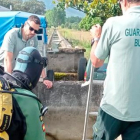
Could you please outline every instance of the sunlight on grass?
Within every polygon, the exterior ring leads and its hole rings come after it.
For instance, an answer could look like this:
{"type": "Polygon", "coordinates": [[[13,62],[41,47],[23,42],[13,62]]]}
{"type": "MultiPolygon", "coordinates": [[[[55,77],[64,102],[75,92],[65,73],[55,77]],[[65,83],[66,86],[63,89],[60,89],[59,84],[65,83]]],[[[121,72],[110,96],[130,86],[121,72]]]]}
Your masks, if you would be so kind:
{"type": "Polygon", "coordinates": [[[90,56],[91,45],[90,47],[91,38],[90,33],[91,32],[85,31],[81,31],[75,30],[60,28],[58,29],[61,35],[65,38],[71,43],[73,47],[78,46],[83,48],[86,49],[86,53],[85,51],[84,55],[88,60],[90,56]]]}

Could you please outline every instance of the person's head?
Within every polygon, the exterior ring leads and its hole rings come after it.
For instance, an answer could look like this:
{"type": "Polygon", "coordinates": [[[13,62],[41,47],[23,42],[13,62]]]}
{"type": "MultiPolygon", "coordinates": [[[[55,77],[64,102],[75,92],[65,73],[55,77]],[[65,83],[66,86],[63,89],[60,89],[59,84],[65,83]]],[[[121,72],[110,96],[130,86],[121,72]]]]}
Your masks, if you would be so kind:
{"type": "Polygon", "coordinates": [[[13,76],[22,82],[28,87],[30,88],[28,89],[33,89],[36,85],[39,80],[41,73],[43,69],[43,68],[47,66],[47,58],[43,57],[41,57],[41,56],[37,49],[33,47],[26,47],[20,51],[16,59],[16,63],[14,69],[12,73],[13,76]]]}
{"type": "Polygon", "coordinates": [[[37,32],[39,29],[41,22],[40,24],[40,20],[39,17],[35,15],[31,15],[25,23],[24,26],[24,31],[23,29],[24,34],[28,37],[28,39],[32,38],[37,32]]]}
{"type": "Polygon", "coordinates": [[[123,14],[130,8],[134,6],[139,6],[140,4],[140,0],[118,0],[119,5],[120,4],[123,14]]]}

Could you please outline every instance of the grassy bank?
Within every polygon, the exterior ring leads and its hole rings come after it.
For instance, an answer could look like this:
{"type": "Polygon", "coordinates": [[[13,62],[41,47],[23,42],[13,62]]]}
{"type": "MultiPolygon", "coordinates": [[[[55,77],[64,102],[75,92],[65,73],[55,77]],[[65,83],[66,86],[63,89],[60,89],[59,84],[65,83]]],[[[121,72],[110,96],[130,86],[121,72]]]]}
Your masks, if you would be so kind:
{"type": "Polygon", "coordinates": [[[91,37],[90,32],[84,31],[80,31],[68,29],[58,28],[60,29],[58,29],[60,33],[64,38],[68,39],[68,40],[72,45],[73,47],[78,46],[86,49],[86,51],[84,55],[88,60],[90,55],[91,45],[90,47],[91,37]]]}

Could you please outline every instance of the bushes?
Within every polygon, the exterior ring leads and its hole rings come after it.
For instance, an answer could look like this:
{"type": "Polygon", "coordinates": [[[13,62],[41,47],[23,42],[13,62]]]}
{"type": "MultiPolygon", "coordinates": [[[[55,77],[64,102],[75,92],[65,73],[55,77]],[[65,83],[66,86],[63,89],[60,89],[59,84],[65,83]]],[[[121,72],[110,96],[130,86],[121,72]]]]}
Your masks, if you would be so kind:
{"type": "Polygon", "coordinates": [[[98,24],[103,25],[103,22],[100,17],[96,17],[94,18],[90,16],[85,16],[87,17],[83,18],[79,24],[80,29],[83,29],[87,31],[90,30],[93,25],[98,24]]]}

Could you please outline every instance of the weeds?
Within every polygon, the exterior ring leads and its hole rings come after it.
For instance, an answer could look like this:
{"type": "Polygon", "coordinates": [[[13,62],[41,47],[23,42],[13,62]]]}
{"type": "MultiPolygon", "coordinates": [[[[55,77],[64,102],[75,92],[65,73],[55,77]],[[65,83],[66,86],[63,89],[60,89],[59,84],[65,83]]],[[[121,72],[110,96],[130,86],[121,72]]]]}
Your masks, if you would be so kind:
{"type": "Polygon", "coordinates": [[[58,29],[61,35],[65,38],[71,43],[73,47],[77,47],[75,46],[81,47],[87,50],[86,51],[84,54],[84,55],[88,60],[90,56],[91,45],[90,47],[91,39],[90,32],[84,31],[80,31],[68,29],[64,29],[60,28],[58,29]]]}

